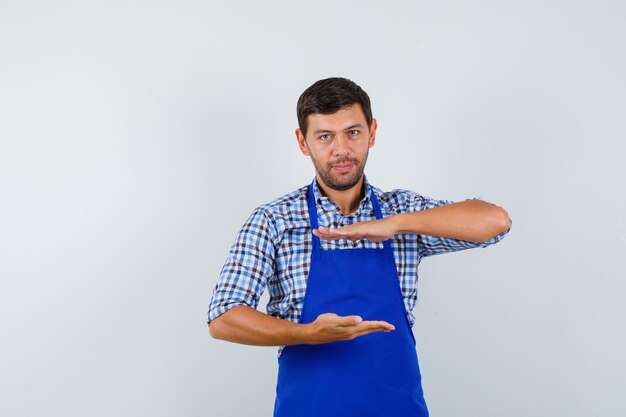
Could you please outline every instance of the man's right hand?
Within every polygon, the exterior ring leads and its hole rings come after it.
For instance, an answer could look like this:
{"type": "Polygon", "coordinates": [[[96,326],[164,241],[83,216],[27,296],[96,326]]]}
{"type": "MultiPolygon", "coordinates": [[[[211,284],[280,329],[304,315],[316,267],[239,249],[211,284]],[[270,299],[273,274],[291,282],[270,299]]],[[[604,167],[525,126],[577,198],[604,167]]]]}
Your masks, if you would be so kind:
{"type": "Polygon", "coordinates": [[[235,306],[212,321],[209,328],[210,334],[215,338],[237,343],[261,346],[274,346],[298,344],[319,344],[353,339],[374,332],[395,330],[393,325],[383,321],[364,321],[358,316],[339,316],[333,313],[320,314],[315,321],[307,324],[302,324],[285,320],[270,316],[247,306],[235,306]]]}
{"type": "Polygon", "coordinates": [[[318,316],[314,322],[307,324],[308,331],[307,344],[319,344],[340,341],[351,340],[371,333],[384,331],[389,332],[395,329],[393,325],[384,321],[363,321],[361,317],[356,315],[348,316],[340,316],[334,313],[323,313],[318,316]]]}

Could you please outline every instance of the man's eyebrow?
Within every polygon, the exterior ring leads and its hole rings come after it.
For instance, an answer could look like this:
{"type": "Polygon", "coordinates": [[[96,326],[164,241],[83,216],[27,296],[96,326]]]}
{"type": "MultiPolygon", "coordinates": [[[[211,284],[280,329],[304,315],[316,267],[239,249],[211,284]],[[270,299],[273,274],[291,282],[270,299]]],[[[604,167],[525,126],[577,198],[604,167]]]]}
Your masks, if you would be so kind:
{"type": "MultiPolygon", "coordinates": [[[[333,133],[333,131],[329,130],[321,129],[317,129],[313,131],[313,134],[317,135],[320,134],[333,133]]],[[[359,123],[348,126],[342,130],[351,130],[357,128],[361,128],[365,127],[361,124],[359,123]]]]}
{"type": "Polygon", "coordinates": [[[325,133],[323,134],[328,133],[333,133],[333,131],[329,130],[317,129],[312,132],[317,135],[318,134],[325,133]]]}

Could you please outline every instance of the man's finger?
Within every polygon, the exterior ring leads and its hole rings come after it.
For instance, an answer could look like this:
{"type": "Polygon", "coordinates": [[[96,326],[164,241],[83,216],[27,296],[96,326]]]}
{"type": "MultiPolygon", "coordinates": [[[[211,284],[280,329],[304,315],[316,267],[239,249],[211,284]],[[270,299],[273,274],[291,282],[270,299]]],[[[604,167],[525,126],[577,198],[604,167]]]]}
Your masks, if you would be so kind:
{"type": "Polygon", "coordinates": [[[321,233],[314,229],[313,234],[317,236],[321,239],[326,240],[336,240],[341,239],[341,237],[331,236],[321,233]]]}
{"type": "Polygon", "coordinates": [[[394,330],[392,330],[376,328],[374,329],[366,329],[353,333],[353,337],[355,338],[367,335],[368,334],[380,332],[390,332],[394,330]]]}
{"type": "Polygon", "coordinates": [[[320,226],[318,230],[314,230],[314,234],[319,237],[323,239],[330,240],[344,239],[355,240],[360,240],[365,238],[366,234],[355,231],[351,232],[348,230],[337,231],[340,229],[332,229],[324,228],[320,226]]]}
{"type": "Polygon", "coordinates": [[[337,321],[339,326],[355,326],[359,325],[363,323],[363,319],[360,316],[356,315],[353,315],[349,316],[338,316],[337,321]]]}
{"type": "Polygon", "coordinates": [[[322,226],[321,225],[318,229],[318,230],[323,233],[332,236],[344,236],[350,234],[350,230],[348,226],[334,229],[322,226]]]}
{"type": "MultiPolygon", "coordinates": [[[[372,330],[376,331],[376,329],[385,330],[394,330],[395,326],[387,322],[383,321],[363,321],[362,323],[357,326],[358,327],[362,329],[368,330],[372,330]]],[[[356,329],[359,330],[360,332],[360,329],[356,329]]]]}

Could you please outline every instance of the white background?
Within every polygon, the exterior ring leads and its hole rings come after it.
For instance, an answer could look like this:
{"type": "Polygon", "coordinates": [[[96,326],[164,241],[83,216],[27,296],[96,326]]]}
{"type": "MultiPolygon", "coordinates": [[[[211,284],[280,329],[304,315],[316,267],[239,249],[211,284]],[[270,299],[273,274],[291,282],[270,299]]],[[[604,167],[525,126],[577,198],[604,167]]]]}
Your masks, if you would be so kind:
{"type": "Polygon", "coordinates": [[[133,416],[270,416],[273,407],[277,348],[241,346],[209,338],[205,317],[211,293],[236,232],[255,207],[306,184],[313,178],[312,164],[297,150],[295,106],[298,95],[315,80],[331,76],[351,77],[369,93],[380,129],[365,172],[372,183],[384,189],[406,188],[434,198],[456,201],[477,196],[506,208],[514,224],[509,236],[495,246],[426,258],[421,265],[415,331],[428,404],[433,417],[547,416],[598,417],[625,415],[626,333],[624,329],[626,282],[626,199],[624,192],[626,140],[626,7],[622,1],[221,1],[1,1],[0,19],[0,416],[133,416]]]}

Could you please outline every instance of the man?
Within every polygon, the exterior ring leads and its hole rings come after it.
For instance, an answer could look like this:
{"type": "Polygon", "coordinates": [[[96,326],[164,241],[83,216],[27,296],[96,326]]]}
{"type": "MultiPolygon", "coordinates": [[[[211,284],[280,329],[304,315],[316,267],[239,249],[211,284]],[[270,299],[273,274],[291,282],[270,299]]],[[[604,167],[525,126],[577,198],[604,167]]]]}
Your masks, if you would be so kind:
{"type": "Polygon", "coordinates": [[[445,200],[434,200],[406,190],[384,192],[370,184],[364,174],[369,149],[375,144],[377,122],[372,116],[369,97],[357,84],[344,78],[329,78],[317,82],[304,91],[298,101],[296,138],[301,152],[312,159],[316,176],[311,184],[257,208],[238,234],[214,291],[208,314],[210,333],[215,338],[243,344],[279,346],[279,365],[274,417],[429,416],[423,394],[412,326],[414,320],[411,312],[417,300],[417,267],[422,257],[476,247],[485,247],[501,240],[509,231],[512,223],[504,209],[476,198],[456,203],[445,200]],[[258,300],[267,286],[270,296],[266,314],[257,311],[258,300]]]}

